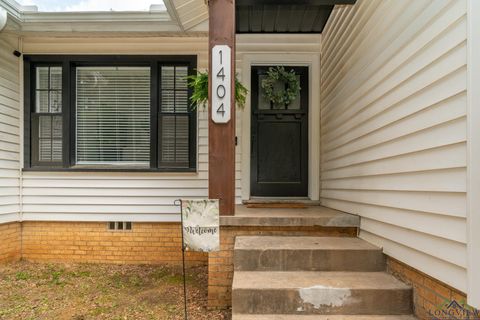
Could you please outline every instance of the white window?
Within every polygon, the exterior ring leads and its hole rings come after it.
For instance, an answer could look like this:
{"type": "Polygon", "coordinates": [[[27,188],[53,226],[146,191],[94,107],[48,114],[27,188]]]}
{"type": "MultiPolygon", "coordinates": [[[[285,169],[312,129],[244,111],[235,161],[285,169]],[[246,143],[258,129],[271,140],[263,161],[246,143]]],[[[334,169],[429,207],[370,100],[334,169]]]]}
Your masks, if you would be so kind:
{"type": "Polygon", "coordinates": [[[150,163],[150,73],[150,67],[78,67],[76,73],[76,164],[136,165],[148,167],[150,163]]]}

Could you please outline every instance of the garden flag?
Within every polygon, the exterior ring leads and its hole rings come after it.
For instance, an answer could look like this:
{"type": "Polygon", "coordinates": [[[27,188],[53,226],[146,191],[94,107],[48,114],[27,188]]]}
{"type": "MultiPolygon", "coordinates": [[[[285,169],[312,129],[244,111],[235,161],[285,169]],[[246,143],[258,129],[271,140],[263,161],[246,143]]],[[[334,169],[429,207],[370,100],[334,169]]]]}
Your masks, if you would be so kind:
{"type": "Polygon", "coordinates": [[[219,230],[219,200],[182,200],[182,213],[183,229],[184,245],[187,250],[206,252],[219,251],[220,247],[219,230]]]}

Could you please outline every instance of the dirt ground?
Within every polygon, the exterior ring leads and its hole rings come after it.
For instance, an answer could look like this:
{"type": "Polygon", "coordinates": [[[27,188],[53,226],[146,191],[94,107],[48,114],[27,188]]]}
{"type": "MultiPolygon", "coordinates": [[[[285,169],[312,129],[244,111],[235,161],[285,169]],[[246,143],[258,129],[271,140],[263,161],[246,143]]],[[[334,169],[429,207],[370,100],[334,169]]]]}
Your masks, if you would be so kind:
{"type": "MultiPolygon", "coordinates": [[[[78,320],[101,319],[117,320],[124,319],[183,319],[183,281],[181,268],[162,266],[130,266],[83,264],[39,264],[23,262],[0,266],[0,319],[19,319],[78,320]]],[[[206,310],[207,296],[207,267],[187,267],[187,283],[189,320],[209,320],[230,319],[230,311],[210,311],[206,310]]]]}

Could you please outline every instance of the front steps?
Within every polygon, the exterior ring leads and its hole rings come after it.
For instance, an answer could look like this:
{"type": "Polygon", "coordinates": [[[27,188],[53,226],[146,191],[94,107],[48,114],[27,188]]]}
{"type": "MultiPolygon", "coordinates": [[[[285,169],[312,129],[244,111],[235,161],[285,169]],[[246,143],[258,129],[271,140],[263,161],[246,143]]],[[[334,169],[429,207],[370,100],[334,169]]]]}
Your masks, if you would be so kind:
{"type": "Polygon", "coordinates": [[[293,313],[299,314],[411,314],[411,288],[384,272],[312,272],[308,271],[284,272],[250,272],[235,272],[233,285],[234,313],[249,314],[270,314],[274,313],[287,314],[293,313]]]}
{"type": "Polygon", "coordinates": [[[358,238],[312,237],[286,237],[238,236],[235,243],[234,258],[234,277],[232,291],[233,320],[266,319],[288,320],[293,319],[345,320],[388,319],[410,320],[412,311],[412,289],[392,276],[385,272],[385,259],[380,249],[358,238]]]}
{"type": "Polygon", "coordinates": [[[237,237],[235,245],[234,266],[236,271],[385,271],[385,260],[380,248],[374,246],[358,238],[302,237],[265,237],[237,237]]]}

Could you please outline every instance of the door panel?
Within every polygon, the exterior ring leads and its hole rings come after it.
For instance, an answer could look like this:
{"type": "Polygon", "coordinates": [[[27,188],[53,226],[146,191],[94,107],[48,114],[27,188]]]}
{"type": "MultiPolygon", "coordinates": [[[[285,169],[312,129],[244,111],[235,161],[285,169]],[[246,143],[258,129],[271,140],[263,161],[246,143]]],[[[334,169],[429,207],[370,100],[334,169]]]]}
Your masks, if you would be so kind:
{"type": "Polygon", "coordinates": [[[289,121],[282,122],[258,121],[258,182],[263,183],[275,183],[279,182],[290,183],[294,182],[297,183],[301,182],[301,123],[289,121]]]}
{"type": "Polygon", "coordinates": [[[252,90],[251,94],[252,102],[252,126],[251,131],[252,135],[251,166],[251,196],[283,197],[304,197],[308,195],[308,67],[286,67],[286,70],[295,70],[300,80],[301,90],[296,100],[287,106],[273,106],[262,94],[261,81],[269,67],[252,67],[252,90]]]}

